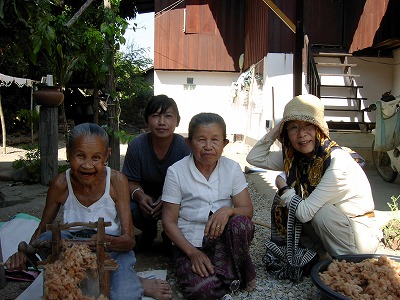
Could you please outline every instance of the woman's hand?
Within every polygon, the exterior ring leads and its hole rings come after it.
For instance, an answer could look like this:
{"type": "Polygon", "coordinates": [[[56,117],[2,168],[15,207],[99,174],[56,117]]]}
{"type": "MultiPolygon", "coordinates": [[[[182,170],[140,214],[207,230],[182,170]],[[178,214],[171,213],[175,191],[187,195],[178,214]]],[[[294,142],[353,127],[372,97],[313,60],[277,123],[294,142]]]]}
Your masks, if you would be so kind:
{"type": "Polygon", "coordinates": [[[27,259],[25,255],[21,252],[17,252],[8,258],[5,264],[7,268],[7,269],[14,270],[27,270],[27,266],[26,265],[27,259]]]}
{"type": "Polygon", "coordinates": [[[275,183],[278,190],[283,187],[287,185],[285,173],[283,173],[279,174],[276,178],[275,183]]]}
{"type": "Polygon", "coordinates": [[[161,218],[163,202],[161,199],[161,195],[156,202],[152,203],[152,210],[151,215],[153,219],[157,219],[157,220],[161,218]]]}
{"type": "Polygon", "coordinates": [[[282,120],[280,121],[272,128],[270,130],[267,134],[268,136],[271,140],[276,140],[278,138],[280,126],[281,126],[282,120]]]}
{"type": "Polygon", "coordinates": [[[233,209],[230,207],[222,207],[210,216],[205,228],[204,235],[209,238],[214,239],[222,235],[223,232],[225,227],[233,213],[233,209]]]}
{"type": "Polygon", "coordinates": [[[214,274],[214,269],[212,264],[209,258],[201,251],[196,248],[195,249],[189,256],[190,260],[192,264],[192,271],[202,277],[207,277],[213,274],[214,274]]]}
{"type": "Polygon", "coordinates": [[[159,212],[160,214],[162,205],[161,200],[156,202],[153,201],[152,197],[146,194],[142,193],[139,197],[138,201],[137,202],[139,203],[140,209],[145,216],[154,218],[155,216],[159,217],[159,212]]]}

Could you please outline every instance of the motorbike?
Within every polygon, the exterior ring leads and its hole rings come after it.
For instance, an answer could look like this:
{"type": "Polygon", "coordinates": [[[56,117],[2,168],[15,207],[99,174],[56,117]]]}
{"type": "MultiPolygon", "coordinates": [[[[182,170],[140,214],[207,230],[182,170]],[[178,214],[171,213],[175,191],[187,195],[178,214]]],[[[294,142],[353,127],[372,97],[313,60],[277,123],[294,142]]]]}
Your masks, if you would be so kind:
{"type": "Polygon", "coordinates": [[[375,136],[372,146],[372,156],[373,162],[381,178],[385,181],[391,183],[395,181],[400,171],[400,97],[392,97],[390,98],[382,99],[369,106],[369,110],[375,110],[377,115],[376,127],[371,131],[375,136]]]}

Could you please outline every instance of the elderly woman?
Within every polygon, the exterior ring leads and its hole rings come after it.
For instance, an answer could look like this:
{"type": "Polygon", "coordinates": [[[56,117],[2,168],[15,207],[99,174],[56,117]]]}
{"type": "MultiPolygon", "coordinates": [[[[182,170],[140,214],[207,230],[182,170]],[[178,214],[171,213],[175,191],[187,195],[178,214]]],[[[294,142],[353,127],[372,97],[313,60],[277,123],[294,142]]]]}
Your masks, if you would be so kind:
{"type": "MultiPolygon", "coordinates": [[[[111,226],[105,227],[107,247],[110,252],[110,256],[118,263],[119,268],[111,273],[110,284],[110,299],[140,299],[144,295],[151,296],[156,299],[171,299],[172,294],[167,281],[151,280],[138,277],[134,269],[136,261],[135,255],[132,249],[135,245],[134,232],[130,211],[130,205],[127,178],[121,173],[106,166],[110,151],[108,144],[108,136],[104,129],[95,124],[86,123],[76,126],[71,132],[67,146],[67,157],[70,163],[70,169],[63,173],[56,176],[51,182],[47,193],[46,202],[41,220],[29,243],[36,247],[47,243],[43,242],[51,238],[51,232],[46,232],[46,224],[51,224],[55,219],[61,206],[64,206],[64,223],[83,222],[96,222],[100,216],[107,222],[111,222],[111,226]]],[[[25,268],[26,258],[23,254],[17,252],[9,258],[6,264],[8,269],[18,269],[25,268]]],[[[69,239],[78,239],[83,236],[77,231],[62,231],[62,238],[69,239]]],[[[90,237],[85,232],[85,237],[90,237]]],[[[90,238],[95,239],[94,234],[90,238]]]]}
{"type": "Polygon", "coordinates": [[[184,294],[187,299],[218,299],[228,292],[232,283],[240,281],[242,287],[250,291],[255,288],[255,269],[249,253],[249,247],[254,235],[254,226],[251,220],[253,213],[253,208],[247,188],[247,184],[243,173],[238,163],[221,156],[224,148],[229,142],[226,138],[226,126],[223,118],[216,114],[210,113],[201,113],[195,116],[190,120],[187,142],[193,154],[177,162],[168,169],[162,196],[164,202],[162,220],[164,229],[174,245],[174,259],[176,272],[184,294]]]}
{"type": "MultiPolygon", "coordinates": [[[[302,235],[300,242],[302,246],[316,250],[320,256],[328,254],[332,256],[350,254],[375,253],[379,243],[379,232],[375,225],[374,214],[374,203],[369,182],[363,170],[357,162],[356,156],[347,149],[341,147],[329,138],[329,129],[324,119],[324,108],[320,99],[312,95],[301,95],[293,98],[285,107],[282,121],[268,133],[252,148],[247,157],[247,161],[251,164],[261,168],[285,172],[276,178],[276,185],[282,206],[290,208],[296,202],[295,213],[296,219],[302,223],[302,235]],[[276,151],[271,150],[271,146],[277,139],[282,145],[282,150],[276,151]]],[[[287,225],[281,223],[285,219],[273,215],[277,228],[282,228],[287,225]]],[[[286,228],[279,233],[284,235],[286,228]]]]}

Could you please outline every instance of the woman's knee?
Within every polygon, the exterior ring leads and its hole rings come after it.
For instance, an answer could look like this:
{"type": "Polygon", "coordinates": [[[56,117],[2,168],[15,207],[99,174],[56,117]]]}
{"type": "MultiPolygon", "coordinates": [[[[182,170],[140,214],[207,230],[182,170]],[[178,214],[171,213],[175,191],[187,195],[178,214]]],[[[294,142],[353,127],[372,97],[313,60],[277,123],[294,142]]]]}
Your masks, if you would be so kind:
{"type": "Polygon", "coordinates": [[[254,223],[248,218],[242,215],[237,215],[229,219],[227,226],[226,231],[229,236],[233,236],[237,238],[240,237],[246,238],[249,242],[254,238],[254,223]]]}
{"type": "Polygon", "coordinates": [[[227,223],[228,228],[232,228],[233,227],[242,229],[247,230],[252,230],[254,229],[254,225],[252,221],[247,217],[242,215],[235,215],[229,219],[228,224],[227,223]]]}

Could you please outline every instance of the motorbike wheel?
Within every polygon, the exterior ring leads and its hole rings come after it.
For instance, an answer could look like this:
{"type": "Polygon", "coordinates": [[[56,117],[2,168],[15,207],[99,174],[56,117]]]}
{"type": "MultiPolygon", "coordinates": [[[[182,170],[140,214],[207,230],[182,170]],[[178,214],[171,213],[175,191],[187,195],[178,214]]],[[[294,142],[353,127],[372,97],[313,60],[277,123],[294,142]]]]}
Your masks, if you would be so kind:
{"type": "Polygon", "coordinates": [[[385,150],[385,152],[378,151],[374,151],[375,140],[374,142],[373,140],[372,149],[372,156],[374,164],[381,178],[385,181],[391,183],[395,181],[398,173],[393,170],[391,166],[390,159],[390,158],[385,150]]]}

